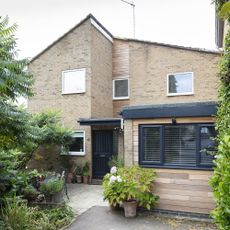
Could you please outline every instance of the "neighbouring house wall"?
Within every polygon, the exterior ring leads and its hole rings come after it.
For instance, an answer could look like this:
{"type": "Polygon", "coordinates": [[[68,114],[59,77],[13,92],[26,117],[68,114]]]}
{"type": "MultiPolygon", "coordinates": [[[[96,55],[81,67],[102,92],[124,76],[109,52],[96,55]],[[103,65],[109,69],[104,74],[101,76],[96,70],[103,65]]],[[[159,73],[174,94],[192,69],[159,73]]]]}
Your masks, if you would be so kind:
{"type": "Polygon", "coordinates": [[[130,105],[157,104],[171,103],[188,102],[211,101],[217,101],[218,82],[217,73],[217,65],[220,59],[220,54],[214,53],[201,52],[183,49],[169,47],[141,42],[130,41],[129,44],[129,54],[130,100],[130,105]],[[194,95],[180,96],[167,96],[167,74],[172,73],[177,73],[180,72],[194,72],[194,95]]]}
{"type": "MultiPolygon", "coordinates": [[[[166,210],[179,211],[183,211],[201,213],[209,213],[214,207],[214,202],[212,199],[212,194],[211,187],[208,186],[208,178],[212,175],[212,171],[197,170],[175,169],[155,169],[157,173],[157,179],[153,191],[157,193],[160,197],[159,204],[157,208],[166,210]]],[[[124,131],[125,165],[128,166],[134,164],[138,164],[139,152],[139,124],[171,124],[172,120],[169,118],[165,118],[163,119],[144,119],[124,120],[124,131]]],[[[177,124],[190,123],[214,123],[214,117],[188,117],[186,118],[177,118],[177,124]]]]}
{"type": "Polygon", "coordinates": [[[77,157],[71,156],[72,159],[85,160],[91,160],[91,128],[87,126],[80,126],[78,122],[79,118],[91,117],[91,72],[91,22],[88,20],[73,30],[53,45],[30,63],[29,68],[33,73],[35,77],[35,82],[33,87],[35,95],[30,100],[29,98],[28,107],[29,111],[33,113],[40,112],[45,109],[53,109],[61,111],[63,121],[66,126],[75,130],[85,130],[85,149],[86,153],[85,157],[77,157]],[[77,68],[86,68],[86,93],[74,94],[62,95],[62,70],[76,69],[77,68]]]}
{"type": "MultiPolygon", "coordinates": [[[[118,79],[124,77],[129,77],[129,46],[128,42],[120,40],[114,39],[112,53],[112,73],[113,79],[118,79]]],[[[129,100],[113,100],[113,116],[116,117],[120,117],[119,113],[120,113],[122,105],[123,106],[128,106],[129,104],[129,100]]]]}
{"type": "Polygon", "coordinates": [[[112,91],[112,42],[110,41],[100,32],[93,26],[91,28],[91,65],[92,73],[91,71],[92,76],[91,81],[91,92],[92,96],[91,101],[91,117],[96,118],[109,117],[113,117],[112,91]]]}

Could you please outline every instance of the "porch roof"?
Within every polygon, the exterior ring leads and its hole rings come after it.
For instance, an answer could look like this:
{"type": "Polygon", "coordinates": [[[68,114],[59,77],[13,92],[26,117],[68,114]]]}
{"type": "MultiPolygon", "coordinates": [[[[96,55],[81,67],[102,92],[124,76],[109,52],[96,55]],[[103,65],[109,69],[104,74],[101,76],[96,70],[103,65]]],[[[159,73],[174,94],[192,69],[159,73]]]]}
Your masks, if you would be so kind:
{"type": "Polygon", "coordinates": [[[187,103],[165,104],[154,105],[132,106],[123,107],[121,114],[124,119],[146,118],[154,118],[183,117],[202,117],[216,115],[217,111],[217,104],[219,103],[215,102],[211,101],[212,102],[205,102],[187,103]]]}
{"type": "Polygon", "coordinates": [[[121,118],[85,118],[87,119],[83,118],[80,118],[78,122],[81,124],[79,125],[86,125],[90,126],[95,125],[99,125],[97,126],[101,125],[106,126],[104,125],[119,126],[121,125],[121,118]]]}

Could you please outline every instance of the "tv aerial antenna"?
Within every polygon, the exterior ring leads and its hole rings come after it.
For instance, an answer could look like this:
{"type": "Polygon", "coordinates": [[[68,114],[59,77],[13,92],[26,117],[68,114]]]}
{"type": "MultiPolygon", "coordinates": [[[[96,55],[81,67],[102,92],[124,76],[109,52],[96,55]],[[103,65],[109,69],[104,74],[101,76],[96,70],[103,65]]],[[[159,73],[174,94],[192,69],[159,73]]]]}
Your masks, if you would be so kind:
{"type": "Polygon", "coordinates": [[[123,2],[131,6],[132,6],[133,12],[133,38],[135,38],[135,5],[133,1],[120,0],[123,2]]]}

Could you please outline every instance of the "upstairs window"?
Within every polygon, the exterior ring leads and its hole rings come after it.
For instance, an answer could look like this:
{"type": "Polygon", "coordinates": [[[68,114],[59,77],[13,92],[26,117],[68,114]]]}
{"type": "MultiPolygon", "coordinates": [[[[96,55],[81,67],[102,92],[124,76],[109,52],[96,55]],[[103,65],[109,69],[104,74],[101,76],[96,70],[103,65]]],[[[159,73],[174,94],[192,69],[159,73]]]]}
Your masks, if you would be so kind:
{"type": "Polygon", "coordinates": [[[186,73],[182,73],[168,74],[167,77],[167,94],[168,96],[187,95],[191,95],[194,93],[193,86],[193,74],[192,72],[188,72],[186,73]]]}
{"type": "Polygon", "coordinates": [[[80,93],[84,93],[85,91],[85,68],[83,68],[81,69],[67,70],[62,72],[62,94],[69,94],[80,93]]]}
{"type": "Polygon", "coordinates": [[[73,141],[71,145],[69,147],[69,154],[72,155],[76,155],[80,156],[85,155],[85,132],[83,131],[78,131],[74,133],[73,137],[73,141]]]}
{"type": "Polygon", "coordinates": [[[128,99],[129,97],[129,80],[127,79],[116,79],[114,80],[113,81],[113,99],[128,99]]]}

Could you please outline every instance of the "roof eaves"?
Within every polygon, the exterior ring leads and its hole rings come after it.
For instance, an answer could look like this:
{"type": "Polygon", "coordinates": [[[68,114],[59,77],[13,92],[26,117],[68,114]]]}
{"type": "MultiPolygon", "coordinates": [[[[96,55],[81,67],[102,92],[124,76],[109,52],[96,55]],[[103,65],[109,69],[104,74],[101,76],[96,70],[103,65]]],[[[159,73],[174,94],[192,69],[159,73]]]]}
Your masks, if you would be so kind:
{"type": "Polygon", "coordinates": [[[129,42],[137,42],[147,44],[159,46],[162,46],[172,48],[186,50],[192,51],[205,53],[209,53],[218,55],[222,53],[222,51],[218,50],[211,50],[199,48],[192,47],[188,47],[176,45],[163,43],[156,42],[144,40],[135,39],[131,38],[124,38],[118,37],[114,37],[114,39],[121,40],[129,42]]]}

